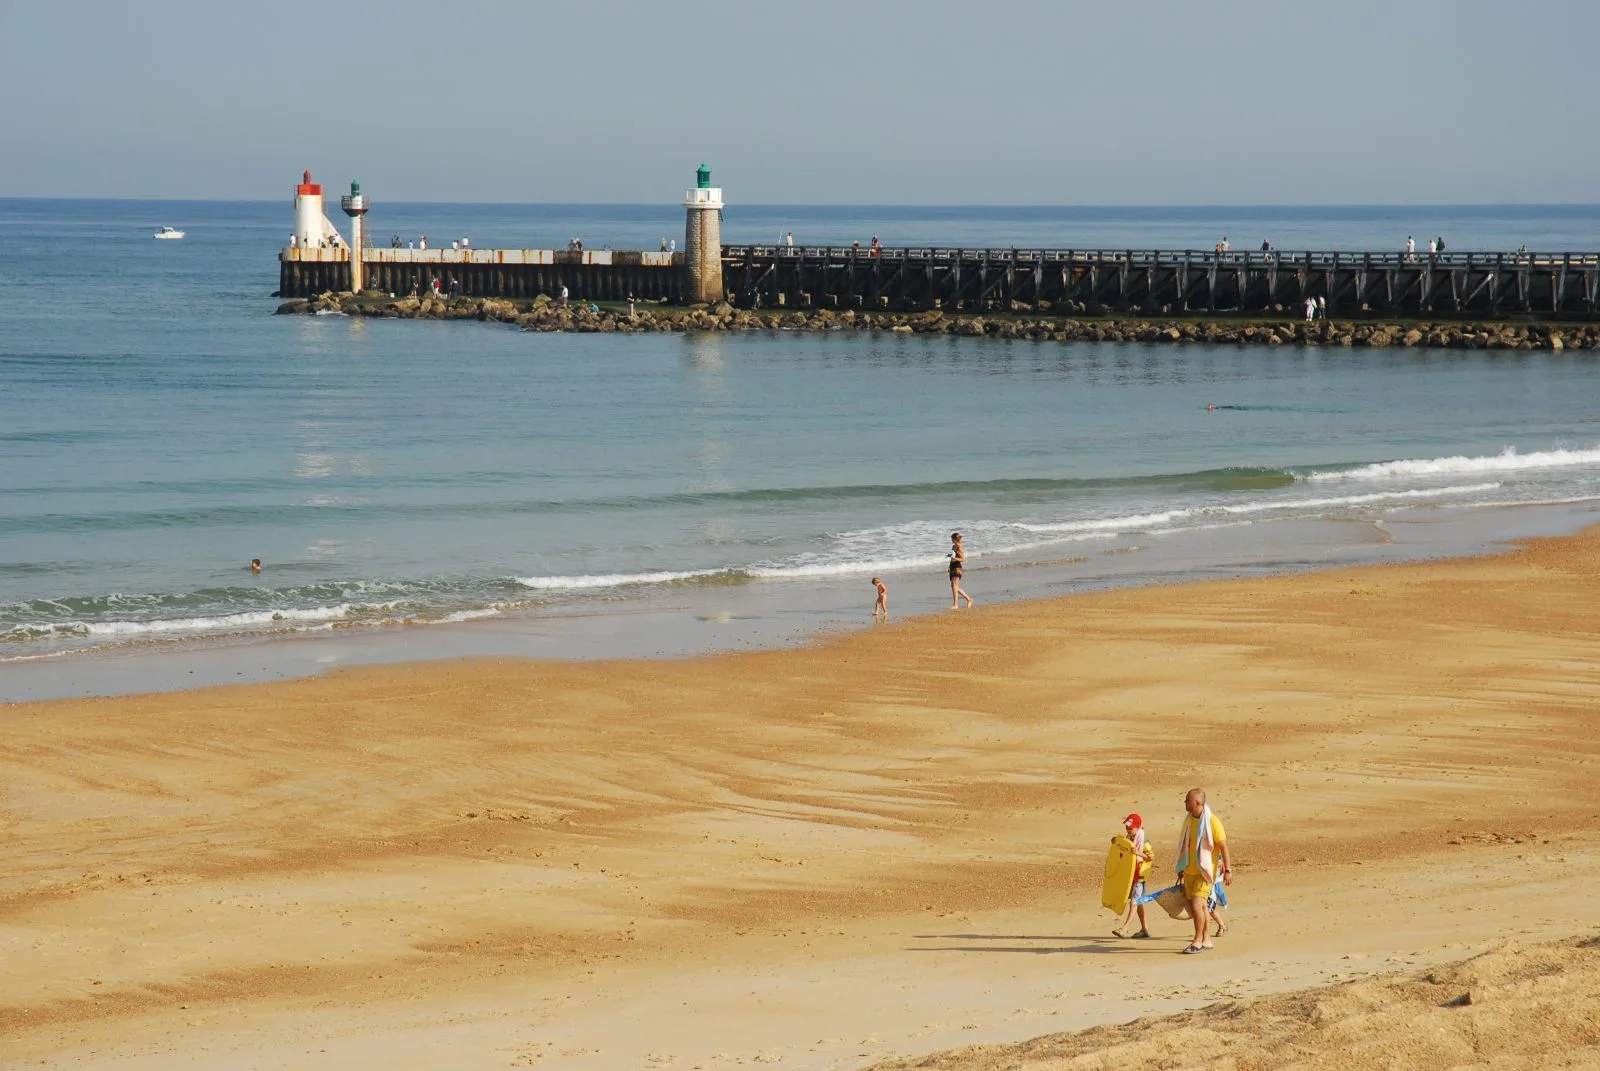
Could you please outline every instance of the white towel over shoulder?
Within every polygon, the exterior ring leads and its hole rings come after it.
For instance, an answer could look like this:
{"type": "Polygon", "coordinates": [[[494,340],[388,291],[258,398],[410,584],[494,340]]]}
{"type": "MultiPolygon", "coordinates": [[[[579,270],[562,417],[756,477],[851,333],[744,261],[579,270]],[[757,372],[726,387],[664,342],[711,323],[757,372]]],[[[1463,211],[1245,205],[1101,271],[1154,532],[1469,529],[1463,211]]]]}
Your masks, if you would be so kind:
{"type": "Polygon", "coordinates": [[[1193,852],[1198,868],[1204,875],[1207,881],[1215,881],[1214,844],[1212,829],[1212,813],[1208,805],[1203,807],[1201,815],[1196,819],[1186,819],[1180,837],[1180,842],[1175,856],[1177,873],[1182,874],[1190,866],[1190,853],[1193,852]],[[1192,845],[1188,842],[1192,839],[1198,843],[1192,845]],[[1191,838],[1191,828],[1195,831],[1191,838]]]}

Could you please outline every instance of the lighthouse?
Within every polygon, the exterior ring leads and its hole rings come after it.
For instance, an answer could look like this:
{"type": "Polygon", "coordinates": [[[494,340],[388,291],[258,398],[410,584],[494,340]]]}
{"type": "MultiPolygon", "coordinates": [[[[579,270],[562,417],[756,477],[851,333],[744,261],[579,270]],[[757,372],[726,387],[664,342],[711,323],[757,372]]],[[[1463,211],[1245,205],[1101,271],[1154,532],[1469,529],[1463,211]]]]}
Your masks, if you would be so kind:
{"type": "Polygon", "coordinates": [[[349,194],[341,197],[341,208],[351,220],[350,285],[351,291],[358,294],[363,290],[363,274],[362,251],[364,246],[363,235],[363,217],[368,210],[358,181],[352,180],[349,194]]]}
{"type": "Polygon", "coordinates": [[[313,183],[310,170],[303,171],[302,181],[296,188],[294,204],[295,212],[294,241],[302,247],[318,247],[333,229],[324,216],[321,184],[313,183]]]}
{"type": "Polygon", "coordinates": [[[724,299],[720,230],[721,212],[723,208],[722,189],[711,186],[711,172],[703,162],[698,169],[696,187],[687,191],[684,203],[686,210],[686,296],[690,303],[715,303],[724,299]]]}

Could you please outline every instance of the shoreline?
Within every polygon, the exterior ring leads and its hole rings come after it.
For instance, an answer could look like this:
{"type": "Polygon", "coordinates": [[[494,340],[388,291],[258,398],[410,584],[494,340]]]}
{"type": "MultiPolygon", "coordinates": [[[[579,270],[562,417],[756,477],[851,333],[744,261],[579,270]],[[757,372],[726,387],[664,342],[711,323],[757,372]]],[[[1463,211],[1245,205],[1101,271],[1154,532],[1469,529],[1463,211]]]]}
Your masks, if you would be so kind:
{"type": "Polygon", "coordinates": [[[1110,592],[921,618],[800,648],[663,663],[450,663],[353,669],[317,679],[131,698],[27,704],[11,709],[0,891],[0,952],[15,967],[0,984],[0,1016],[15,1058],[64,1066],[426,1066],[544,1061],[578,1071],[769,1062],[816,1071],[1031,1037],[1457,960],[1500,942],[1586,937],[1600,919],[1583,890],[1599,879],[1595,645],[1600,527],[1491,556],[1110,592]],[[1168,859],[1179,791],[1208,783],[1239,855],[1231,931],[1203,963],[1180,955],[1183,925],[1157,918],[1155,941],[1114,941],[1094,897],[1108,827],[1130,809],[1144,813],[1168,859]]]}
{"type": "MultiPolygon", "coordinates": [[[[463,659],[499,658],[588,663],[621,659],[695,659],[739,651],[796,649],[874,628],[859,592],[864,575],[805,582],[769,581],[730,587],[663,589],[603,603],[507,612],[475,619],[187,638],[29,656],[0,664],[0,703],[180,692],[203,687],[314,678],[348,666],[440,664],[463,659]]],[[[1235,578],[1305,575],[1345,567],[1474,558],[1512,552],[1519,540],[1576,534],[1597,523],[1600,502],[1565,502],[1448,510],[1398,510],[1370,527],[1339,520],[1277,522],[1221,532],[1120,538],[1082,549],[1055,562],[976,558],[968,571],[984,586],[985,605],[1044,602],[1108,590],[1156,590],[1169,585],[1235,578]]],[[[893,623],[940,616],[946,592],[943,574],[890,572],[893,623]]]]}
{"type": "Polygon", "coordinates": [[[528,331],[599,333],[754,331],[764,330],[819,331],[857,330],[1061,342],[1133,342],[1167,344],[1266,345],[1535,350],[1600,350],[1600,324],[1584,320],[1509,318],[1313,320],[1255,315],[1055,316],[1022,307],[984,312],[922,312],[738,309],[728,303],[675,307],[641,303],[631,316],[625,303],[576,301],[564,308],[544,296],[532,299],[401,297],[329,293],[314,298],[286,300],[275,309],[278,315],[342,314],[378,318],[488,321],[509,324],[528,331]]]}
{"type": "Polygon", "coordinates": [[[1600,527],[1488,556],[1110,591],[922,617],[797,648],[666,662],[459,662],[350,669],[323,678],[107,700],[65,700],[11,707],[0,887],[0,951],[15,968],[0,983],[0,1016],[15,1058],[78,1067],[159,1067],[189,1059],[215,1067],[536,1063],[587,1071],[765,1062],[820,1071],[977,1043],[995,1044],[1457,959],[1500,943],[1586,936],[1600,916],[1584,890],[1600,877],[1596,641],[1600,527]],[[1168,866],[1179,793],[1196,782],[1209,786],[1238,853],[1231,932],[1202,964],[1180,954],[1183,925],[1158,918],[1154,942],[1116,942],[1094,897],[1107,831],[1130,809],[1145,814],[1168,866]]]}

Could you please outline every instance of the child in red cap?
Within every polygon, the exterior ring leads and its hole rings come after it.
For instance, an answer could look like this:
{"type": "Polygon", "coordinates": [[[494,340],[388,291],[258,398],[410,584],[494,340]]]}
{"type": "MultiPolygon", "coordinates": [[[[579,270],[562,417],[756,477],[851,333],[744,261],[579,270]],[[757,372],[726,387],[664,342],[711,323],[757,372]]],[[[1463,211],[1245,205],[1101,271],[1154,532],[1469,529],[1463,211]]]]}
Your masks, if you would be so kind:
{"type": "Polygon", "coordinates": [[[1152,865],[1154,852],[1148,845],[1140,814],[1131,813],[1124,820],[1125,835],[1132,842],[1134,853],[1139,860],[1133,880],[1127,912],[1113,933],[1115,937],[1149,938],[1144,905],[1136,901],[1145,894],[1145,879],[1152,865]],[[1136,911],[1141,926],[1137,932],[1130,935],[1125,932],[1136,911]]]}

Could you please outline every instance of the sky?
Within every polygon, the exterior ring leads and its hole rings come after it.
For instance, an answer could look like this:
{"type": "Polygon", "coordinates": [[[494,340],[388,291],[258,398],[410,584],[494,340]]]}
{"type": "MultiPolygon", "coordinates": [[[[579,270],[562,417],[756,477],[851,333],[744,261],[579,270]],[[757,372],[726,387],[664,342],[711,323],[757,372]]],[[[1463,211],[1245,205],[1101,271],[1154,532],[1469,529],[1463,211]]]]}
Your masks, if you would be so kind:
{"type": "Polygon", "coordinates": [[[304,167],[337,188],[358,177],[366,193],[390,201],[653,203],[679,199],[703,159],[731,204],[927,204],[1148,205],[1594,203],[1600,186],[1599,4],[1593,0],[1410,0],[1127,2],[956,0],[645,0],[263,3],[234,0],[0,0],[0,197],[286,198],[304,167]]]}

